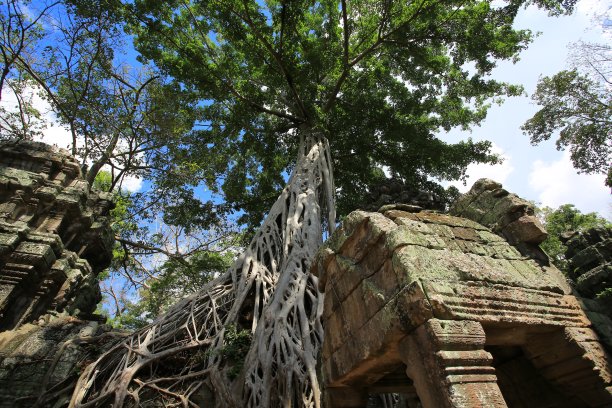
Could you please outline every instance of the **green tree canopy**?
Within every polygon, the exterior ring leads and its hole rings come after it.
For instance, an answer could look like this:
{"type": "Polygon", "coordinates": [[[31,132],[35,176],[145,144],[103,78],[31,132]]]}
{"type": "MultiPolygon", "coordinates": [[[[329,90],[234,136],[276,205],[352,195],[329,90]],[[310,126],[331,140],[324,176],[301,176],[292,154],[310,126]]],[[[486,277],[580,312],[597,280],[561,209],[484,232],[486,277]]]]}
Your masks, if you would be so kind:
{"type": "Polygon", "coordinates": [[[199,291],[207,283],[230,267],[235,254],[232,250],[217,251],[210,249],[196,252],[192,255],[179,260],[171,258],[161,264],[158,270],[151,270],[149,275],[139,287],[137,300],[122,299],[117,302],[124,309],[119,312],[114,312],[110,322],[116,326],[134,329],[142,327],[150,323],[158,316],[179,300],[199,291]]]}
{"type": "Polygon", "coordinates": [[[583,214],[572,204],[564,204],[555,209],[548,207],[539,209],[539,218],[542,220],[549,235],[547,239],[541,244],[542,249],[550,256],[553,262],[558,268],[567,273],[567,262],[565,258],[565,253],[568,248],[564,245],[563,234],[571,232],[582,232],[595,227],[607,227],[612,226],[612,223],[594,212],[583,214]]]}
{"type": "Polygon", "coordinates": [[[497,97],[519,94],[521,88],[487,78],[498,60],[515,60],[533,37],[529,30],[514,30],[512,25],[519,7],[534,3],[556,13],[570,10],[573,2],[512,0],[499,5],[489,1],[283,1],[273,0],[173,1],[163,2],[138,0],[124,10],[130,20],[132,33],[143,60],[153,60],[159,68],[201,99],[200,128],[191,134],[192,138],[168,153],[190,163],[194,178],[205,180],[212,191],[223,191],[228,202],[245,212],[251,225],[258,225],[292,168],[300,138],[314,131],[322,132],[331,145],[341,213],[348,211],[371,183],[381,176],[380,166],[418,186],[427,183],[427,176],[449,179],[461,178],[470,162],[496,162],[488,142],[447,143],[435,136],[438,132],[456,127],[467,128],[483,120],[489,103],[497,97]]]}
{"type": "Polygon", "coordinates": [[[532,98],[542,108],[522,126],[523,131],[530,136],[532,144],[537,144],[559,134],[556,143],[558,150],[569,148],[574,167],[580,171],[588,174],[597,173],[608,174],[606,184],[612,187],[612,95],[610,91],[612,70],[612,46],[603,44],[574,43],[572,57],[573,69],[562,71],[550,77],[544,77],[539,80],[536,90],[532,98]]]}
{"type": "Polygon", "coordinates": [[[112,268],[100,277],[105,298],[118,315],[135,292],[160,270],[152,260],[188,258],[208,249],[210,234],[224,236],[229,233],[223,221],[223,206],[195,198],[193,166],[176,155],[168,156],[165,152],[183,144],[183,139],[192,129],[199,109],[192,93],[183,91],[179,83],[171,82],[151,64],[136,63],[130,38],[124,32],[125,24],[116,12],[119,1],[63,0],[0,0],[0,103],[0,138],[34,139],[42,136],[44,128],[50,124],[61,125],[69,134],[71,140],[59,147],[68,147],[81,164],[84,176],[95,188],[114,192],[116,207],[112,212],[116,244],[112,268]],[[120,187],[128,176],[145,179],[146,190],[132,195],[120,187]],[[54,115],[47,115],[34,101],[38,96],[46,101],[54,115]],[[10,98],[17,102],[14,108],[4,103],[10,98]],[[191,236],[185,245],[187,233],[191,236]]]}

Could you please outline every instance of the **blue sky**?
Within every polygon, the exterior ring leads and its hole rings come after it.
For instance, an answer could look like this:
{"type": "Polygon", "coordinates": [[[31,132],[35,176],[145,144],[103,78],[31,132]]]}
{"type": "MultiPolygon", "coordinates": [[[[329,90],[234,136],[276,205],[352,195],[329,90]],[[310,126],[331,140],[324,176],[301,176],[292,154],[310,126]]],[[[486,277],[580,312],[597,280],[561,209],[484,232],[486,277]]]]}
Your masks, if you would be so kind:
{"type": "MultiPolygon", "coordinates": [[[[507,190],[546,206],[555,207],[567,203],[575,204],[582,212],[596,211],[612,221],[612,202],[609,188],[604,187],[604,175],[580,175],[573,169],[567,152],[557,152],[553,140],[532,147],[528,137],[521,132],[520,126],[537,111],[538,107],[532,103],[528,96],[508,99],[502,106],[492,106],[485,123],[469,132],[456,130],[440,137],[450,142],[471,137],[476,140],[492,140],[496,151],[504,157],[504,163],[495,166],[473,165],[468,169],[469,178],[466,187],[460,183],[453,183],[462,191],[466,191],[479,177],[489,177],[501,182],[507,190]]],[[[602,22],[610,23],[612,19],[612,0],[580,0],[576,12],[571,16],[553,18],[534,7],[522,10],[517,20],[516,28],[528,28],[541,33],[522,55],[519,63],[500,63],[494,74],[497,79],[524,85],[526,92],[530,95],[535,88],[538,78],[542,75],[551,75],[567,67],[568,44],[579,40],[612,43],[612,27],[608,26],[608,31],[602,30],[602,22]]],[[[70,143],[70,137],[65,129],[52,124],[46,131],[44,141],[64,147],[70,143]]],[[[140,180],[130,179],[123,185],[134,192],[143,186],[140,180]]]]}
{"type": "MultiPolygon", "coordinates": [[[[473,165],[468,169],[469,179],[466,186],[453,182],[461,191],[466,191],[474,181],[481,177],[489,177],[501,182],[507,190],[546,206],[555,207],[567,203],[572,203],[583,212],[595,211],[612,220],[612,201],[609,188],[604,186],[604,175],[579,175],[571,165],[568,153],[557,151],[553,139],[534,147],[530,144],[528,136],[522,133],[519,127],[539,109],[528,97],[510,98],[501,106],[492,106],[483,125],[472,130],[471,134],[457,130],[442,137],[446,140],[455,141],[469,136],[476,140],[491,140],[495,145],[495,150],[505,158],[504,163],[495,166],[473,165]]],[[[611,44],[612,40],[610,21],[612,17],[612,0],[583,0],[578,3],[578,10],[571,16],[553,18],[534,7],[521,11],[516,24],[516,28],[528,28],[541,33],[526,51],[521,54],[521,60],[517,64],[507,63],[499,64],[494,73],[496,79],[522,84],[529,95],[534,91],[539,77],[543,75],[552,75],[570,66],[567,61],[568,45],[579,40],[611,44]],[[602,23],[609,25],[607,30],[602,30],[602,23]]]]}

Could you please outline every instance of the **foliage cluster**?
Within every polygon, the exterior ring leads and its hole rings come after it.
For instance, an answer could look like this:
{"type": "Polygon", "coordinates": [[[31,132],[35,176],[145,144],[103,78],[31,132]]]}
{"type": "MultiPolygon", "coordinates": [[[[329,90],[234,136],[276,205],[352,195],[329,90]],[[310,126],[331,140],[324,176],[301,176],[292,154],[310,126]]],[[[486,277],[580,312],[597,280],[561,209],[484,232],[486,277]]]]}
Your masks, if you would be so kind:
{"type": "MultiPolygon", "coordinates": [[[[191,132],[199,109],[195,100],[176,83],[172,83],[155,66],[137,63],[128,46],[131,40],[125,33],[125,25],[117,11],[122,2],[105,1],[58,0],[54,1],[6,0],[0,2],[0,138],[37,139],[48,125],[56,124],[66,129],[70,140],[65,146],[81,161],[84,177],[98,189],[115,192],[116,207],[113,211],[114,228],[119,244],[115,249],[115,258],[112,271],[120,271],[131,288],[115,288],[121,292],[137,290],[151,274],[147,270],[152,263],[151,256],[157,254],[176,259],[189,256],[198,250],[206,248],[205,241],[212,234],[203,234],[210,228],[221,230],[225,228],[217,215],[223,212],[211,200],[204,202],[194,198],[194,188],[197,183],[185,169],[192,165],[187,161],[172,162],[165,153],[191,132]],[[129,194],[122,186],[128,177],[147,180],[147,191],[129,194]],[[199,233],[201,246],[194,244],[185,247],[186,233],[193,233],[196,241],[199,233]],[[41,111],[41,100],[49,106],[51,112],[41,111]]],[[[117,300],[125,295],[115,293],[112,282],[106,294],[115,300],[115,315],[124,307],[117,300]]],[[[113,278],[108,272],[100,278],[113,278]]]]}
{"type": "Polygon", "coordinates": [[[556,145],[559,150],[569,148],[571,159],[575,168],[587,174],[599,173],[607,175],[606,185],[612,186],[612,47],[608,44],[581,43],[574,44],[571,60],[574,67],[570,70],[564,70],[552,76],[541,78],[532,97],[535,102],[542,107],[532,118],[525,122],[522,128],[531,138],[531,143],[536,144],[557,135],[556,145]]]}
{"type": "Polygon", "coordinates": [[[583,214],[571,204],[566,204],[554,209],[547,207],[541,208],[538,212],[538,216],[542,221],[549,235],[547,239],[539,246],[550,256],[554,264],[561,270],[567,274],[568,270],[567,260],[565,258],[566,247],[563,236],[571,232],[582,232],[595,227],[608,227],[612,226],[611,222],[594,212],[583,214]]]}
{"type": "Polygon", "coordinates": [[[243,367],[245,358],[250,348],[252,337],[251,331],[247,329],[240,329],[235,325],[226,326],[224,339],[225,343],[223,347],[221,348],[220,353],[226,363],[231,367],[227,372],[228,377],[231,381],[239,374],[243,367]]]}
{"type": "Polygon", "coordinates": [[[181,262],[171,258],[162,262],[160,266],[149,271],[150,275],[141,284],[136,286],[138,290],[133,300],[126,298],[119,300],[123,308],[119,312],[115,311],[108,321],[115,326],[133,329],[138,329],[151,323],[156,317],[164,312],[179,300],[197,292],[209,281],[223,272],[230,266],[234,259],[235,252],[230,249],[220,252],[209,250],[196,251],[191,257],[185,257],[181,262]]]}
{"type": "Polygon", "coordinates": [[[284,177],[290,170],[300,138],[314,131],[325,133],[332,149],[340,215],[355,207],[355,197],[363,196],[380,175],[381,166],[419,188],[430,178],[455,179],[463,177],[469,162],[494,162],[498,159],[489,153],[490,143],[467,140],[453,145],[436,138],[435,133],[455,127],[467,128],[482,121],[492,100],[521,93],[520,87],[488,79],[496,60],[515,59],[532,39],[530,30],[514,30],[511,25],[520,7],[534,3],[557,14],[572,8],[573,2],[543,1],[510,1],[498,6],[486,1],[318,1],[175,1],[163,3],[139,0],[123,9],[142,60],[152,62],[202,101],[201,127],[187,143],[168,153],[195,164],[210,190],[221,191],[234,209],[244,211],[241,221],[256,227],[284,183],[284,177]]]}

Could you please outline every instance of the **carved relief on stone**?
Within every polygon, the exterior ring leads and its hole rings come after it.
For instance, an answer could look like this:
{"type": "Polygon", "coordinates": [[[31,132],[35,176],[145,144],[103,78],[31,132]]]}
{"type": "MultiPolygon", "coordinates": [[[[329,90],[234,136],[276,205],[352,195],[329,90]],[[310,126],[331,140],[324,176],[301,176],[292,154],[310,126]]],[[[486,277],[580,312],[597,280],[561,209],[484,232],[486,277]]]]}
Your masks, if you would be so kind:
{"type": "Polygon", "coordinates": [[[100,298],[99,287],[94,277],[109,264],[112,254],[112,236],[108,221],[108,212],[113,207],[109,195],[92,191],[81,176],[78,162],[65,151],[39,143],[9,141],[0,143],[0,331],[14,328],[50,312],[59,313],[63,312],[83,317],[91,317],[100,298]]]}

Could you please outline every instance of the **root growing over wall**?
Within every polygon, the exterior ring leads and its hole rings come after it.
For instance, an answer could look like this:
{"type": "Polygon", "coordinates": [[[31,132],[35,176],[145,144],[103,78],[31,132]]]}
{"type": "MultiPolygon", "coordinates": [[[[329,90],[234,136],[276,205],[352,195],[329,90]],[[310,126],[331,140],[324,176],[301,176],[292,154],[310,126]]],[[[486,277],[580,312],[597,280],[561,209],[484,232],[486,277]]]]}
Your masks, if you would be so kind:
{"type": "Polygon", "coordinates": [[[213,399],[216,407],[320,407],[319,387],[315,370],[317,353],[322,342],[323,331],[321,326],[322,296],[317,290],[317,278],[309,274],[310,262],[322,242],[324,222],[331,233],[334,227],[335,213],[332,165],[327,141],[320,135],[312,134],[301,141],[297,162],[292,176],[250,244],[229,270],[197,293],[181,301],[150,325],[135,333],[103,355],[82,373],[70,403],[70,407],[121,406],[158,406],[197,407],[213,399]],[[230,356],[241,349],[231,342],[236,331],[250,330],[246,355],[230,356]]]}

